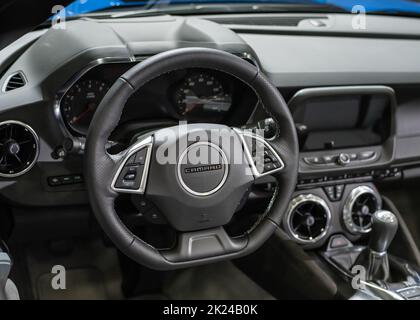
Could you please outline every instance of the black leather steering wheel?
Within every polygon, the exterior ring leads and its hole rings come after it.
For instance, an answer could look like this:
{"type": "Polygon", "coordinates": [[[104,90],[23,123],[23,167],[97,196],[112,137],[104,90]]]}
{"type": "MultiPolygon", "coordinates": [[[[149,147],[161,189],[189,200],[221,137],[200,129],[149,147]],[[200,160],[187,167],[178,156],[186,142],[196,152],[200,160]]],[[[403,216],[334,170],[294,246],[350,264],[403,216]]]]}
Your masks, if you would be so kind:
{"type": "Polygon", "coordinates": [[[219,50],[200,48],[186,48],[173,50],[158,54],[134,66],[117,80],[103,99],[95,113],[89,129],[86,143],[85,168],[86,183],[91,205],[97,219],[107,235],[122,252],[137,262],[152,269],[165,270],[187,267],[245,256],[259,248],[270,236],[280,223],[296,184],[298,160],[298,145],[294,123],[288,108],[281,94],[253,65],[234,55],[219,50]],[[133,93],[149,81],[169,72],[187,68],[204,68],[222,71],[241,80],[254,90],[262,104],[278,125],[279,134],[269,142],[256,135],[222,125],[208,124],[197,124],[158,130],[140,137],[127,149],[116,155],[109,154],[106,149],[109,136],[117,125],[127,100],[133,93]],[[179,235],[176,247],[168,250],[158,250],[133,234],[121,221],[114,208],[114,201],[120,192],[139,194],[153,201],[179,235]],[[274,176],[277,181],[277,187],[268,210],[254,226],[242,236],[230,237],[223,227],[229,222],[255,179],[266,174],[274,176]],[[213,156],[211,164],[198,165],[190,159],[193,154],[202,156],[207,152],[213,156]],[[254,158],[258,147],[271,161],[269,166],[259,165],[254,158]],[[158,159],[165,147],[170,154],[174,150],[176,162],[163,163],[158,159]],[[199,141],[188,138],[192,135],[200,137],[199,141]],[[211,132],[218,132],[219,136],[215,138],[211,132]],[[232,158],[239,155],[241,162],[232,158]]]}

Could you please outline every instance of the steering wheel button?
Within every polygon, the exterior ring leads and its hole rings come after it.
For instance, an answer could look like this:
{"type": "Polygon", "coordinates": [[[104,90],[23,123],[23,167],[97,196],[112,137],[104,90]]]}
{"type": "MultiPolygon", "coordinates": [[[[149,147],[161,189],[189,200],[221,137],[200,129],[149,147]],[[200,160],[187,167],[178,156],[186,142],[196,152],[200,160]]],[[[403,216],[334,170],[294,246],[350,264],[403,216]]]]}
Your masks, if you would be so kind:
{"type": "Polygon", "coordinates": [[[137,166],[126,166],[125,168],[127,169],[127,173],[136,173],[137,171],[137,166]]]}
{"type": "Polygon", "coordinates": [[[115,184],[115,188],[134,190],[138,189],[140,186],[144,168],[145,167],[141,165],[139,166],[125,166],[121,171],[115,184]]]}
{"type": "Polygon", "coordinates": [[[135,160],[136,154],[131,155],[133,156],[129,156],[131,157],[127,160],[126,165],[133,164],[135,163],[135,160]]]}
{"type": "Polygon", "coordinates": [[[268,163],[264,165],[264,172],[266,172],[276,169],[275,165],[272,163],[268,163]]]}
{"type": "Polygon", "coordinates": [[[136,178],[136,174],[134,173],[128,173],[124,176],[124,180],[134,180],[136,178]]]}
{"type": "Polygon", "coordinates": [[[144,163],[145,165],[145,161],[147,153],[147,148],[144,148],[140,150],[135,154],[135,158],[134,163],[143,165],[144,163]]]}
{"type": "Polygon", "coordinates": [[[134,181],[120,180],[122,181],[118,181],[116,185],[118,187],[116,188],[129,189],[136,189],[135,186],[135,181],[134,181]]]}

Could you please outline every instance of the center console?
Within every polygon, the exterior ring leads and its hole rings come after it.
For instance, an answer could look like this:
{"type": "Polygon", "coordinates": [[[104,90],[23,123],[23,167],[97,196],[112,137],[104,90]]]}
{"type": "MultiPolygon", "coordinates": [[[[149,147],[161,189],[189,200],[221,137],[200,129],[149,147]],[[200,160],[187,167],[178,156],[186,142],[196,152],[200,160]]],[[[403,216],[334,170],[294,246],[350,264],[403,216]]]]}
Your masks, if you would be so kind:
{"type": "Polygon", "coordinates": [[[396,100],[393,89],[383,86],[306,88],[297,92],[288,104],[297,127],[300,147],[299,180],[296,192],[283,221],[283,227],[290,236],[306,248],[312,249],[322,247],[330,240],[332,246],[346,245],[346,241],[337,236],[334,238],[330,237],[338,234],[351,241],[360,240],[371,231],[371,218],[374,213],[382,208],[382,200],[374,184],[377,179],[397,179],[401,174],[398,168],[391,166],[394,152],[396,100]]]}
{"type": "Polygon", "coordinates": [[[290,100],[289,105],[297,127],[300,147],[299,179],[297,188],[283,221],[282,227],[289,237],[305,250],[315,252],[343,279],[356,290],[355,298],[400,299],[420,299],[420,274],[414,266],[403,259],[387,254],[388,249],[398,227],[398,217],[384,207],[383,200],[374,182],[401,179],[401,169],[393,165],[395,142],[395,110],[396,102],[393,89],[382,86],[364,86],[362,87],[337,87],[306,89],[300,91],[290,100]],[[364,274],[357,285],[353,284],[355,277],[355,267],[360,267],[364,274]]]}

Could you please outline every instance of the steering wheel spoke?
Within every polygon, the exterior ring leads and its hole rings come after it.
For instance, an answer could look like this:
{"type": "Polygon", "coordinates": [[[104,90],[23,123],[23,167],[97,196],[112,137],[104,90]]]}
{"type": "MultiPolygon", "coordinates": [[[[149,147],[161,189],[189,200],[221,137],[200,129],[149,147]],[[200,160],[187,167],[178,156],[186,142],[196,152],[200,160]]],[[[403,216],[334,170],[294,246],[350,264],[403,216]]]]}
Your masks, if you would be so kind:
{"type": "Polygon", "coordinates": [[[122,154],[117,161],[117,169],[113,177],[111,185],[112,190],[119,193],[130,193],[143,194],[145,191],[149,169],[153,143],[153,138],[150,136],[147,138],[137,141],[122,154]]]}
{"type": "Polygon", "coordinates": [[[191,232],[183,232],[179,234],[177,245],[174,249],[167,251],[161,251],[162,256],[169,261],[180,263],[184,261],[189,261],[202,259],[208,257],[215,257],[238,252],[246,247],[248,241],[246,236],[235,238],[233,238],[228,235],[223,227],[219,227],[215,228],[191,232]]]}
{"type": "Polygon", "coordinates": [[[250,165],[250,167],[255,179],[267,175],[273,174],[279,172],[283,170],[285,166],[281,156],[277,153],[267,140],[259,135],[252,132],[235,128],[235,130],[240,137],[244,148],[245,155],[250,165]]]}

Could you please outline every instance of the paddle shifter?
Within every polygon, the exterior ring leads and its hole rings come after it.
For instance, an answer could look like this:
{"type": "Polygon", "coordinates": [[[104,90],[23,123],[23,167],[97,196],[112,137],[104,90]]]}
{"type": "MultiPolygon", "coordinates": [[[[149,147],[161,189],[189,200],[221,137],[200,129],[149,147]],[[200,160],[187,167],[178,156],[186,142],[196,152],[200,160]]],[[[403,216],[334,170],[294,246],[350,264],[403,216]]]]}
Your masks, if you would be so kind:
{"type": "Polygon", "coordinates": [[[356,265],[358,264],[366,267],[367,277],[367,281],[386,281],[389,277],[389,265],[387,251],[396,233],[398,226],[398,221],[395,215],[389,211],[379,210],[372,217],[372,230],[370,234],[370,239],[368,247],[359,257],[356,265]]]}

